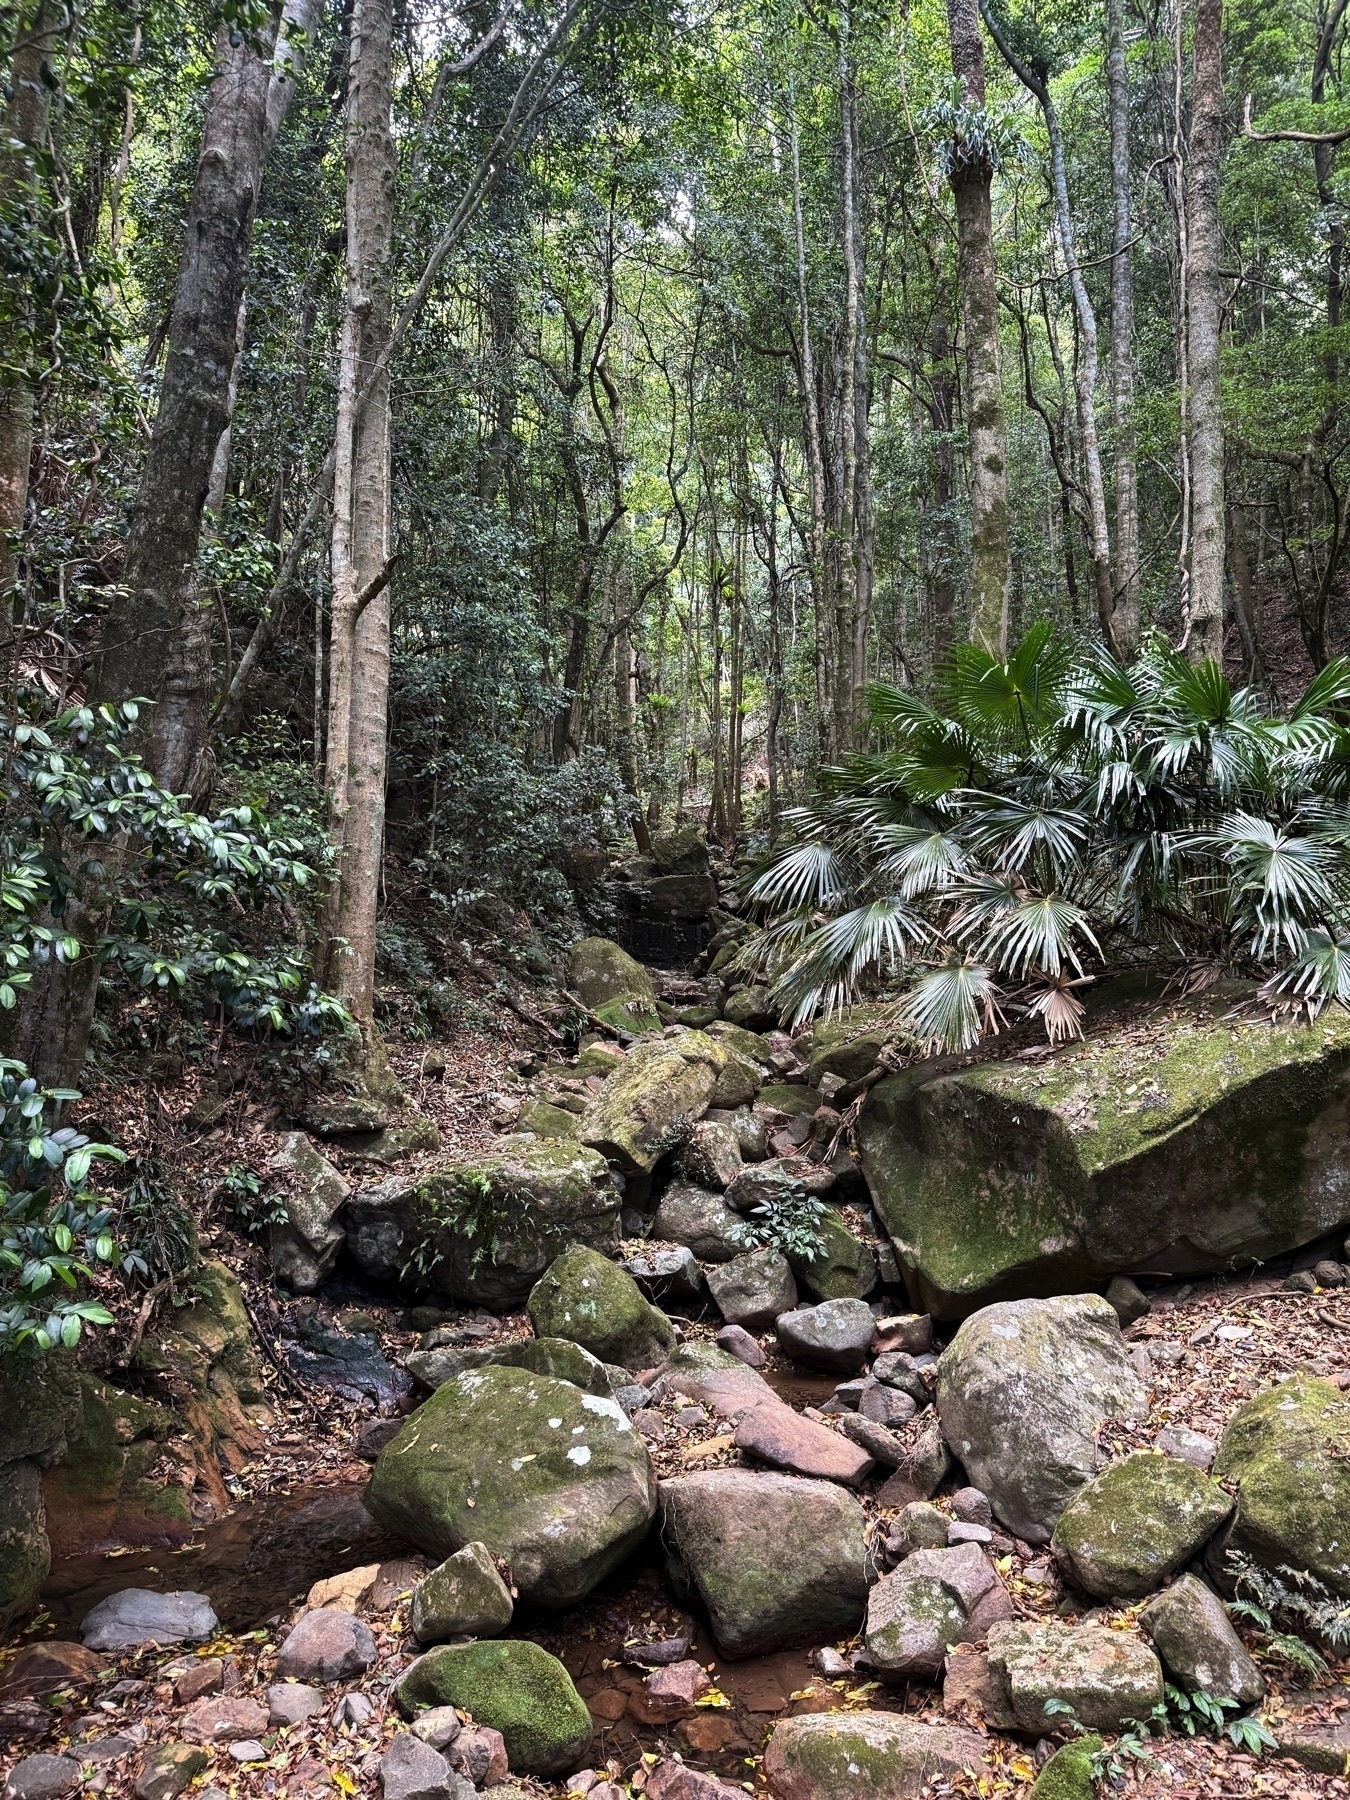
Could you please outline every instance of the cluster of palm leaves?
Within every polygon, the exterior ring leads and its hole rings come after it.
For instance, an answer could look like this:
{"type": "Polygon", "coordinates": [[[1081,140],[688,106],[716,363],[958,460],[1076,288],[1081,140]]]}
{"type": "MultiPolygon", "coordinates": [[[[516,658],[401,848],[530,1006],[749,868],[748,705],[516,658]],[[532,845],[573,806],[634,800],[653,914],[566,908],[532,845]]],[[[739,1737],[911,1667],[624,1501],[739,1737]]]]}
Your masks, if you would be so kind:
{"type": "Polygon", "coordinates": [[[1019,1013],[1040,1018],[1053,1042],[1081,1030],[1082,989],[1105,974],[1144,966],[1194,990],[1224,975],[1256,977],[1271,1008],[1312,1013],[1350,994],[1350,659],[1328,664],[1289,711],[1276,711],[1256,689],[1231,687],[1219,663],[1194,664],[1157,639],[1128,668],[1041,625],[1033,628],[1006,663],[971,645],[957,651],[940,675],[934,700],[885,684],[871,691],[873,739],[886,747],[823,772],[811,803],[790,815],[791,838],[758,873],[748,891],[765,924],[742,955],[795,1023],[883,988],[898,995],[902,1024],[923,1051],[966,1049],[1019,1013]]]}

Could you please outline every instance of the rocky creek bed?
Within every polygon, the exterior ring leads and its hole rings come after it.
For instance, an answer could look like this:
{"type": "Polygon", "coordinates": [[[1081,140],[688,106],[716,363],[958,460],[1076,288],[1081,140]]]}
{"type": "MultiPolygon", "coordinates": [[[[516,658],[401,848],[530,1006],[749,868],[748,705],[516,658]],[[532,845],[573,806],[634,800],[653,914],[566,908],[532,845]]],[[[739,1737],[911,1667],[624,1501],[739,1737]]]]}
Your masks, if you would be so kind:
{"type": "Polygon", "coordinates": [[[796,1038],[772,1030],[763,991],[682,977],[655,982],[615,946],[591,939],[576,952],[570,984],[597,1027],[575,1057],[529,1058],[491,1094],[493,1130],[447,1146],[423,1123],[276,1133],[267,1150],[286,1214],[269,1228],[270,1271],[227,1250],[202,1266],[193,1300],[132,1344],[126,1387],[61,1363],[16,1396],[1,1471],[0,1608],[15,1626],[0,1662],[0,1727],[10,1800],[56,1800],[81,1788],[150,1800],[381,1793],[385,1800],[509,1800],[522,1793],[661,1800],[854,1800],[1005,1794],[1076,1800],[1106,1788],[1182,1797],[1350,1793],[1350,1667],[1332,1615],[1350,1599],[1350,1284],[1338,1108],[1350,1073],[1336,1032],[1275,1033],[1203,1001],[1096,1020],[1085,1043],[992,1072],[894,1067],[885,1019],[859,1015],[796,1038]],[[1281,1106],[1281,1156],[1251,1153],[1271,1096],[1281,1106]],[[1197,1711],[1206,1693],[1247,1724],[1235,1740],[1197,1711]],[[1146,1078],[1123,1083],[1116,1050],[1128,1037],[1146,1078]],[[1127,1219],[1146,1186],[1148,1229],[1131,1251],[1127,1219]],[[1234,1598],[1287,1611],[1264,1624],[1234,1598]],[[1295,1654],[1291,1622],[1325,1655],[1295,1654]]]}

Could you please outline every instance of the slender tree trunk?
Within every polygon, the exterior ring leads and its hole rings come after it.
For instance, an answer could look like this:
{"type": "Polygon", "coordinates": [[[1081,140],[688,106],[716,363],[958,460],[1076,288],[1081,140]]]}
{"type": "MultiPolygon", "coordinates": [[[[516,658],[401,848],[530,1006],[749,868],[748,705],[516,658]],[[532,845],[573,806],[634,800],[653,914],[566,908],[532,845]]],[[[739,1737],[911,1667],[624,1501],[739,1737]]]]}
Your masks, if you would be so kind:
{"type": "Polygon", "coordinates": [[[1196,0],[1193,46],[1192,102],[1187,193],[1190,264],[1188,322],[1188,355],[1191,396],[1192,509],[1189,655],[1194,661],[1223,658],[1224,626],[1225,511],[1224,504],[1224,438],[1220,400],[1221,246],[1219,207],[1222,77],[1221,37],[1223,0],[1196,0]]]}
{"type": "Polygon", "coordinates": [[[845,271],[844,324],[838,418],[839,427],[840,503],[835,611],[835,738],[841,750],[852,744],[854,703],[853,644],[857,591],[857,502],[858,498],[857,381],[860,277],[856,217],[856,92],[854,73],[848,60],[846,31],[841,27],[841,49],[839,73],[841,128],[841,228],[845,271]]]}
{"type": "Polygon", "coordinates": [[[1246,507],[1241,499],[1235,499],[1229,506],[1229,548],[1232,564],[1236,618],[1242,643],[1245,673],[1249,682],[1264,679],[1265,671],[1256,620],[1257,614],[1254,583],[1250,564],[1246,507]]]}
{"type": "Polygon", "coordinates": [[[928,560],[933,662],[942,662],[955,636],[956,591],[955,586],[956,549],[953,514],[955,479],[953,433],[955,418],[955,383],[951,362],[947,319],[939,312],[933,317],[928,412],[932,430],[933,498],[928,560]]]}
{"type": "Polygon", "coordinates": [[[1111,367],[1116,529],[1113,629],[1117,653],[1128,660],[1137,648],[1140,628],[1139,528],[1136,433],[1134,418],[1134,293],[1132,255],[1132,207],[1129,141],[1129,90],[1124,25],[1124,0],[1108,0],[1107,10],[1110,141],[1113,212],[1111,280],[1111,367]]]}
{"type": "MultiPolygon", "coordinates": [[[[229,398],[239,313],[247,276],[252,228],[265,160],[272,52],[224,26],[217,39],[217,73],[208,92],[201,153],[188,214],[185,246],[169,327],[168,354],[152,436],[133,509],[122,586],[106,615],[94,678],[94,694],[101,699],[161,698],[187,605],[206,497],[218,442],[229,421],[229,398]]],[[[146,727],[147,762],[171,789],[183,785],[192,751],[180,717],[167,721],[152,715],[146,727]]]]}
{"type": "Polygon", "coordinates": [[[347,137],[347,298],[342,334],[331,559],[333,585],[327,764],[330,828],[338,847],[338,867],[329,896],[327,982],[357,1020],[368,1046],[373,1040],[376,923],[384,824],[390,625],[388,582],[363,605],[366,594],[389,565],[391,523],[390,395],[387,370],[374,374],[391,329],[392,256],[397,164],[392,129],[392,20],[390,0],[356,0],[352,14],[347,137]],[[355,395],[369,390],[358,415],[355,395]]]}
{"type": "Polygon", "coordinates": [[[828,666],[828,628],[824,597],[825,569],[825,502],[824,453],[810,312],[802,201],[799,138],[794,89],[789,83],[793,215],[798,313],[799,354],[808,479],[810,575],[815,616],[814,671],[822,757],[831,749],[828,666]]]}
{"type": "MultiPolygon", "coordinates": [[[[47,72],[63,17],[63,9],[52,0],[39,0],[26,10],[8,74],[10,96],[0,121],[0,204],[11,217],[36,209],[39,192],[35,155],[45,139],[55,81],[47,72]]],[[[0,652],[6,665],[0,678],[8,679],[17,595],[18,561],[12,541],[25,527],[34,432],[35,393],[29,382],[21,380],[0,390],[0,652]]]]}
{"type": "Polygon", "coordinates": [[[862,226],[856,199],[859,161],[856,92],[851,89],[849,128],[853,142],[852,153],[855,201],[853,209],[854,259],[853,302],[855,485],[855,536],[856,540],[850,657],[851,689],[850,714],[852,744],[860,749],[866,740],[868,667],[867,655],[874,582],[876,520],[871,474],[870,449],[871,371],[868,356],[866,285],[862,226]]]}
{"type": "MultiPolygon", "coordinates": [[[[951,177],[957,224],[959,279],[966,365],[966,409],[970,470],[972,640],[999,658],[1006,655],[1010,569],[1006,437],[999,343],[999,323],[991,200],[992,168],[984,147],[959,139],[953,146],[951,177]]],[[[948,0],[948,19],[953,69],[965,108],[982,111],[986,105],[986,73],[978,0],[948,0]]]]}

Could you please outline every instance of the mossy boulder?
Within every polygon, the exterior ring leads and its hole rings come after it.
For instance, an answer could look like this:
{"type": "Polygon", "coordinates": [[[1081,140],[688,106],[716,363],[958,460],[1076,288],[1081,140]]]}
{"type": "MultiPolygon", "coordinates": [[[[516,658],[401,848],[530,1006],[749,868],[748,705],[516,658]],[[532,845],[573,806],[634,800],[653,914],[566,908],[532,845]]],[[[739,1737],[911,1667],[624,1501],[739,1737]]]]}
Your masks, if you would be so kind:
{"type": "Polygon", "coordinates": [[[362,1271],[378,1280],[411,1282],[454,1298],[498,1308],[519,1305],[552,1259],[575,1241],[601,1250],[618,1248],[620,1199],[603,1158],[571,1138],[510,1136],[493,1152],[475,1159],[438,1162],[408,1177],[396,1177],[361,1191],[348,1202],[345,1213],[348,1246],[362,1271]]]}
{"type": "Polygon", "coordinates": [[[1178,1571],[1203,1547],[1232,1512],[1233,1501],[1219,1484],[1180,1460],[1141,1450],[1112,1465],[1076,1493],[1060,1517],[1052,1538],[1053,1549],[1085,1592],[1104,1598],[1139,1599],[1152,1592],[1178,1571]]]}
{"type": "Polygon", "coordinates": [[[867,1596],[864,1538],[865,1517],[857,1500],[832,1482],[727,1468],[677,1477],[659,1483],[663,1539],[677,1560],[679,1576],[689,1581],[702,1599],[722,1654],[736,1659],[788,1646],[826,1642],[853,1634],[861,1623],[867,1596]]]}
{"type": "Polygon", "coordinates": [[[1241,1706],[1251,1705],[1263,1696],[1266,1687],[1261,1671],[1239,1638],[1218,1595],[1195,1575],[1185,1574],[1155,1598],[1141,1611],[1139,1624],[1152,1641],[1168,1673],[1186,1689],[1236,1701],[1241,1706]]]}
{"type": "Polygon", "coordinates": [[[875,1066],[883,1049],[900,1035],[893,1008],[858,1006],[846,1009],[816,1023],[811,1032],[808,1077],[811,1086],[816,1089],[827,1075],[839,1076],[846,1084],[859,1080],[875,1066]]]}
{"type": "Polygon", "coordinates": [[[603,1363],[576,1343],[554,1337],[508,1340],[487,1346],[442,1345],[435,1342],[435,1333],[431,1345],[407,1356],[405,1366],[418,1382],[433,1391],[457,1375],[492,1365],[519,1367],[571,1383],[586,1392],[608,1396],[612,1385],[603,1363]]]}
{"type": "Polygon", "coordinates": [[[1223,1434],[1212,1471],[1215,1479],[1236,1485],[1237,1504],[1230,1531],[1212,1543],[1209,1560],[1215,1576],[1224,1579],[1226,1553],[1236,1552],[1274,1570],[1284,1565],[1311,1574],[1337,1595],[1350,1596],[1350,1397],[1325,1380],[1299,1375],[1259,1394],[1236,1411],[1223,1434]]]}
{"type": "Polygon", "coordinates": [[[409,1719],[432,1707],[453,1706],[472,1715],[474,1722],[502,1733],[512,1773],[551,1777],[576,1769],[593,1735],[591,1717],[562,1663],[539,1645],[523,1639],[440,1646],[418,1659],[398,1681],[393,1693],[400,1709],[409,1719]]]}
{"type": "Polygon", "coordinates": [[[574,944],[568,954],[567,975],[569,987],[593,1014],[614,1028],[640,1034],[660,1031],[654,987],[648,970],[610,939],[592,936],[574,944]]]}
{"type": "Polygon", "coordinates": [[[745,1220],[726,1203],[721,1194],[686,1182],[676,1182],[667,1188],[661,1199],[653,1222],[652,1235],[656,1240],[688,1246],[699,1261],[706,1263],[727,1263],[746,1250],[745,1220]]]}
{"type": "Polygon", "coordinates": [[[697,825],[687,823],[673,826],[652,836],[651,859],[660,875],[707,875],[710,870],[710,859],[706,840],[697,825]]]}
{"type": "Polygon", "coordinates": [[[938,1362],[937,1401],[943,1436],[975,1485],[988,1495],[997,1517],[1031,1544],[1047,1542],[1070,1500],[1096,1473],[1098,1432],[1107,1419],[1142,1415],[1145,1397],[1112,1308],[1098,1295],[1090,1294],[996,1304],[967,1318],[938,1362]]]}
{"type": "Polygon", "coordinates": [[[812,1714],[788,1719],[775,1726],[764,1755],[763,1772],[775,1800],[915,1800],[964,1774],[977,1774],[983,1768],[988,1742],[980,1734],[954,1724],[927,1724],[899,1712],[838,1712],[812,1714]]]}
{"type": "Polygon", "coordinates": [[[648,1175],[663,1156],[676,1148],[707,1109],[718,1078],[726,1067],[727,1051],[703,1032],[681,1030],[670,1036],[637,1045],[607,1079],[582,1123],[581,1142],[617,1165],[625,1175],[648,1175]]]}
{"type": "Polygon", "coordinates": [[[767,1038],[760,1034],[736,1025],[726,1020],[719,1020],[708,1028],[708,1034],[726,1047],[728,1051],[763,1069],[768,1069],[774,1051],[767,1038]]]}
{"type": "Polygon", "coordinates": [[[733,1109],[750,1104],[759,1092],[764,1078],[758,1064],[734,1050],[728,1048],[726,1065],[718,1077],[709,1101],[710,1106],[722,1109],[733,1109]]]}
{"type": "Polygon", "coordinates": [[[1093,1800],[1099,1790],[1093,1760],[1102,1747],[1102,1739],[1098,1734],[1089,1733],[1058,1748],[1044,1765],[1032,1791],[1031,1800],[1093,1800]]]}
{"type": "Polygon", "coordinates": [[[532,1132],[539,1138],[571,1138],[577,1136],[579,1121],[576,1115],[557,1106],[542,1097],[535,1096],[525,1102],[516,1120],[516,1129],[521,1132],[532,1132]]]}
{"type": "Polygon", "coordinates": [[[484,1544],[475,1541],[452,1555],[418,1583],[413,1592],[409,1616],[412,1630],[420,1644],[438,1643],[457,1636],[495,1636],[508,1628],[513,1614],[513,1599],[484,1544]]]}
{"type": "Polygon", "coordinates": [[[1205,1271],[1266,1259],[1350,1224],[1350,1142],[1342,1126],[1350,1092],[1350,1017],[1325,1015],[1309,1025],[1280,1025],[1231,1017],[1234,996],[1228,993],[1143,1010],[1125,1031],[1102,1024],[1086,1038],[1035,1062],[987,1062],[934,1078],[915,1068],[877,1084],[858,1125],[863,1172],[919,1306],[942,1318],[958,1318],[993,1300],[1101,1287],[1114,1274],[1132,1269],[1205,1271]]]}
{"type": "Polygon", "coordinates": [[[476,1540],[507,1563],[520,1597],[547,1608],[565,1607],[584,1597],[644,1536],[656,1509],[654,1483],[646,1448],[615,1401],[529,1370],[493,1365],[453,1376],[425,1402],[380,1455],[365,1493],[365,1505],[378,1521],[429,1554],[443,1559],[476,1540]]]}
{"type": "Polygon", "coordinates": [[[173,1314],[163,1333],[148,1333],[137,1348],[132,1365],[147,1373],[163,1376],[188,1388],[196,1411],[194,1434],[215,1440],[209,1447],[229,1469],[237,1469],[263,1446],[263,1431],[274,1419],[238,1277],[223,1262],[207,1258],[192,1273],[189,1284],[194,1301],[173,1314]]]}
{"type": "Polygon", "coordinates": [[[865,1297],[877,1284],[877,1265],[871,1249],[851,1232],[837,1212],[827,1208],[813,1228],[821,1247],[810,1257],[789,1250],[788,1259],[798,1283],[821,1300],[865,1297]]]}
{"type": "Polygon", "coordinates": [[[80,1383],[71,1358],[62,1351],[43,1357],[11,1356],[5,1369],[5,1403],[0,1420],[0,1631],[24,1614],[36,1600],[52,1564],[42,1485],[42,1470],[64,1452],[68,1437],[78,1431],[81,1403],[80,1383]]]}
{"type": "Polygon", "coordinates": [[[802,1114],[813,1114],[817,1107],[819,1097],[809,1088],[799,1083],[773,1083],[762,1088],[759,1095],[759,1104],[792,1117],[802,1114]]]}
{"type": "Polygon", "coordinates": [[[978,1544],[970,1543],[949,1548],[918,1549],[876,1584],[869,1595],[865,1631],[867,1658],[884,1679],[904,1681],[914,1678],[934,1679],[942,1670],[948,1646],[982,1639],[995,1621],[1012,1617],[1012,1603],[994,1566],[978,1544]]]}
{"type": "Polygon", "coordinates": [[[564,1339],[577,1344],[601,1360],[635,1370],[650,1368],[663,1362],[675,1343],[675,1333],[667,1316],[646,1299],[631,1275],[605,1257],[582,1246],[574,1246],[557,1258],[529,1295],[528,1308],[537,1336],[564,1339]]]}
{"type": "Polygon", "coordinates": [[[726,1001],[723,1007],[724,1017],[731,1023],[753,1032],[760,1032],[774,1028],[778,1022],[778,1012],[769,987],[758,984],[738,988],[726,1001]]]}

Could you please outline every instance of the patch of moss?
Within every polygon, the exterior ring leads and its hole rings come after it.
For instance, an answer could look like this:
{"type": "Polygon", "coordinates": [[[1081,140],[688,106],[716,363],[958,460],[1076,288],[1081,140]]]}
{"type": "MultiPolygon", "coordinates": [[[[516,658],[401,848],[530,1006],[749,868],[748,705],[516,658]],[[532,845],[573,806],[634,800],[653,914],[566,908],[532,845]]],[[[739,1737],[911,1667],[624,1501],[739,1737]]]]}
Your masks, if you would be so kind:
{"type": "Polygon", "coordinates": [[[871,1251],[847,1227],[837,1213],[827,1207],[812,1227],[820,1242],[820,1250],[811,1257],[788,1254],[788,1260],[797,1279],[821,1300],[865,1297],[876,1286],[877,1270],[871,1251]]]}
{"type": "Polygon", "coordinates": [[[619,1363],[636,1371],[660,1363],[675,1344],[674,1330],[665,1314],[645,1299],[633,1278],[605,1257],[580,1245],[574,1245],[556,1259],[529,1295],[528,1308],[537,1336],[565,1339],[579,1345],[604,1362],[619,1363]]]}
{"type": "Polygon", "coordinates": [[[401,1712],[410,1717],[431,1706],[452,1705],[470,1713],[476,1722],[500,1731],[503,1737],[511,1767],[514,1773],[547,1777],[576,1769],[592,1736],[591,1717],[562,1663],[535,1643],[522,1639],[442,1646],[423,1655],[399,1681],[394,1693],[401,1712]]]}
{"type": "Polygon", "coordinates": [[[1115,1462],[1075,1495],[1057,1523],[1052,1540],[1054,1550],[1069,1560],[1081,1586],[1098,1597],[1144,1598],[1180,1569],[1208,1540],[1232,1511],[1232,1499],[1217,1482],[1180,1460],[1143,1450],[1115,1462]]]}
{"type": "Polygon", "coordinates": [[[1093,1758],[1102,1746],[1102,1739],[1095,1734],[1089,1734],[1059,1747],[1044,1765],[1032,1791],[1032,1800],[1092,1800],[1098,1790],[1093,1767],[1093,1758]]]}

